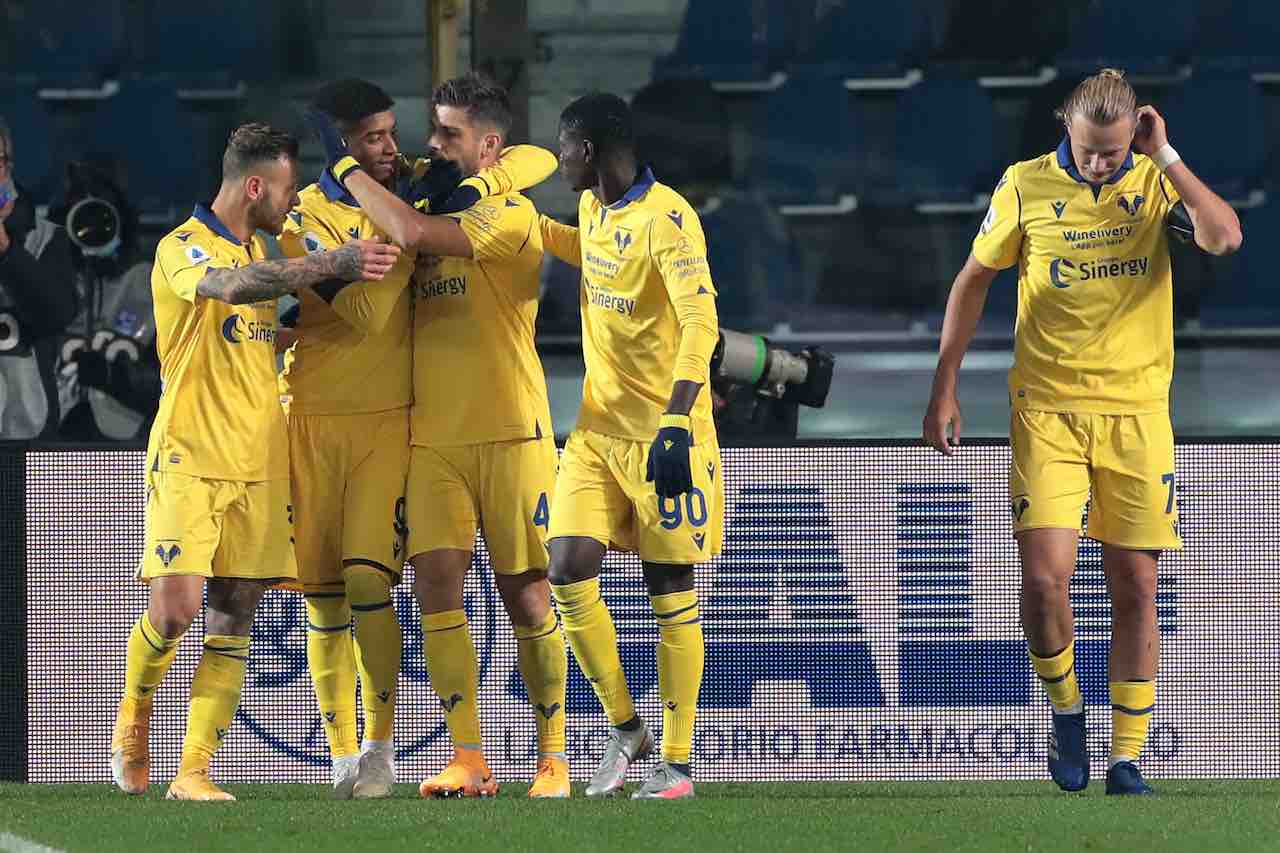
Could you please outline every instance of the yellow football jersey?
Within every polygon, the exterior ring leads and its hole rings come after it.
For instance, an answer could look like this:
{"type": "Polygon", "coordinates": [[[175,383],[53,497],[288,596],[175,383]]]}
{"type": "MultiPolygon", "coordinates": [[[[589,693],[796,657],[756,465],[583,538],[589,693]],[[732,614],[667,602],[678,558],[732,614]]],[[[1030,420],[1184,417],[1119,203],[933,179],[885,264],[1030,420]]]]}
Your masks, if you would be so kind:
{"type": "Polygon", "coordinates": [[[251,482],[289,478],[289,463],[285,419],[278,397],[274,343],[277,330],[277,300],[235,306],[197,295],[197,285],[209,269],[232,269],[266,258],[266,250],[260,235],[244,245],[205,205],[197,205],[192,217],[159,241],[152,273],[152,289],[163,390],[148,444],[148,469],[213,479],[251,482]]]}
{"type": "Polygon", "coordinates": [[[1148,157],[1133,154],[1107,183],[1096,187],[1086,182],[1075,167],[1067,138],[1055,152],[1010,166],[1000,180],[972,248],[973,256],[986,267],[1003,269],[1019,263],[1018,306],[1013,367],[1009,375],[1009,392],[1014,408],[1046,411],[1133,414],[1166,411],[1173,366],[1172,278],[1165,220],[1169,209],[1180,197],[1148,157]]]}
{"type": "Polygon", "coordinates": [[[529,199],[510,192],[485,199],[460,214],[450,214],[464,230],[473,247],[473,258],[420,258],[414,276],[412,444],[423,446],[465,445],[546,436],[552,431],[545,378],[534,344],[534,327],[538,305],[542,242],[537,213],[529,199]]]}
{"type": "MultiPolygon", "coordinates": [[[[582,276],[580,300],[586,378],[577,426],[610,436],[646,441],[653,439],[676,380],[690,380],[704,384],[690,413],[695,443],[715,436],[709,392],[709,361],[719,336],[715,291],[706,257],[705,239],[697,213],[679,193],[658,182],[647,168],[622,198],[610,205],[602,205],[591,190],[581,194],[576,239],[580,249],[582,276]]],[[[543,226],[547,241],[557,244],[557,256],[575,242],[571,230],[544,219],[543,226]]]]}
{"type": "MultiPolygon", "coordinates": [[[[290,411],[308,415],[370,413],[408,406],[412,398],[410,334],[410,294],[407,286],[413,267],[413,252],[402,252],[399,261],[382,280],[349,284],[328,302],[311,287],[299,291],[300,309],[296,330],[299,338],[286,355],[280,390],[289,400],[290,411]]],[[[319,181],[300,192],[301,204],[290,213],[279,241],[283,253],[291,258],[334,248],[351,239],[386,238],[347,192],[326,170],[319,181]]]]}

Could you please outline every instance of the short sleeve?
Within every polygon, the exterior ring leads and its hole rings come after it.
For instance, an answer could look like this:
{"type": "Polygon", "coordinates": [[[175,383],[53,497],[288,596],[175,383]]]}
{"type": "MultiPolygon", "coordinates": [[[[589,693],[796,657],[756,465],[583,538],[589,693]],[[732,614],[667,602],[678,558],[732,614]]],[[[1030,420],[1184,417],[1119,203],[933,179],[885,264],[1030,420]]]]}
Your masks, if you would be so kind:
{"type": "Polygon", "coordinates": [[[1158,181],[1162,194],[1162,200],[1167,211],[1181,201],[1180,195],[1172,183],[1162,172],[1158,177],[1158,181]]]}
{"type": "Polygon", "coordinates": [[[1014,265],[1018,259],[1023,235],[1021,223],[1021,200],[1016,181],[1015,166],[1009,166],[994,190],[989,207],[973,243],[972,254],[983,266],[994,269],[1003,269],[1014,265]]]}
{"type": "Polygon", "coordinates": [[[334,237],[332,227],[315,219],[314,214],[308,212],[302,207],[297,207],[287,215],[283,231],[277,241],[285,257],[294,258],[335,248],[341,243],[334,237]]]}
{"type": "Polygon", "coordinates": [[[216,257],[208,244],[210,237],[190,232],[178,232],[167,237],[158,245],[156,252],[156,262],[169,289],[180,298],[194,303],[199,283],[210,269],[230,269],[234,267],[231,261],[216,257]]]}

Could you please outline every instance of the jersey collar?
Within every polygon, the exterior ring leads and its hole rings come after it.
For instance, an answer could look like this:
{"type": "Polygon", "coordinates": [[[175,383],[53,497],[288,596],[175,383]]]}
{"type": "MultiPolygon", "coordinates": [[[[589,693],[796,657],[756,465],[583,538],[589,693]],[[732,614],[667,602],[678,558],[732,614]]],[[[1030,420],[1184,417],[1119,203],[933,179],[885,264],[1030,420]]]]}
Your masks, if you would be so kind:
{"type": "MultiPolygon", "coordinates": [[[[1072,155],[1069,135],[1065,135],[1057,149],[1057,163],[1071,178],[1080,183],[1088,183],[1079,172],[1074,162],[1072,155]]],[[[1105,183],[1114,184],[1120,181],[1129,170],[1133,169],[1133,155],[1131,149],[1123,164],[1105,183]]]]}
{"type": "Polygon", "coordinates": [[[638,171],[635,181],[622,197],[613,203],[606,206],[608,210],[619,210],[644,195],[652,187],[656,180],[650,167],[642,166],[638,171]]]}
{"type": "Polygon", "coordinates": [[[359,204],[340,182],[335,179],[329,168],[324,168],[318,182],[321,189],[328,200],[332,202],[338,202],[354,208],[359,208],[359,204]]]}
{"type": "Polygon", "coordinates": [[[207,204],[196,204],[192,216],[216,234],[240,247],[244,245],[236,236],[216,215],[207,204]]]}

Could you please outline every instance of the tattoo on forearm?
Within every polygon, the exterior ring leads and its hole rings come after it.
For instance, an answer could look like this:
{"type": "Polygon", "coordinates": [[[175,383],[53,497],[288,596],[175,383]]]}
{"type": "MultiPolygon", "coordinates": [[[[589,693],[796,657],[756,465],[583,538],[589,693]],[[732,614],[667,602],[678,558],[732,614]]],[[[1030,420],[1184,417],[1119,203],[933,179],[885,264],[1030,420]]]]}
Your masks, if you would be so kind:
{"type": "Polygon", "coordinates": [[[328,279],[337,278],[347,281],[358,280],[361,269],[361,257],[358,247],[347,244],[332,250],[311,254],[296,259],[259,261],[237,269],[213,269],[208,272],[197,288],[200,295],[234,304],[242,304],[270,300],[328,279]]]}

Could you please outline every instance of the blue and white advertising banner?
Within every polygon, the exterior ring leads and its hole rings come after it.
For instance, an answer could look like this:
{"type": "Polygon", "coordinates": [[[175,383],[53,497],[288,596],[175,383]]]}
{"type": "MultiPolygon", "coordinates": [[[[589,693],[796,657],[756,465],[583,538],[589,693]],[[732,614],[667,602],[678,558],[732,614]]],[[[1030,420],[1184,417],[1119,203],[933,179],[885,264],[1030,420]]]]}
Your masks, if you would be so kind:
{"type": "MultiPolygon", "coordinates": [[[[965,446],[950,460],[917,446],[845,445],[724,450],[727,531],[723,556],[697,570],[708,655],[694,747],[695,774],[701,781],[1044,778],[1049,707],[1030,669],[1018,623],[1019,573],[1007,494],[1008,449],[997,445],[965,446]]],[[[1173,488],[1186,548],[1161,558],[1157,598],[1162,649],[1156,709],[1143,765],[1153,778],[1280,776],[1280,701],[1280,444],[1181,445],[1173,488]]],[[[143,457],[138,451],[48,451],[27,455],[29,780],[107,782],[110,732],[123,683],[125,640],[147,597],[134,575],[142,547],[143,457]]],[[[223,782],[326,781],[329,759],[306,666],[304,605],[299,594],[271,592],[258,613],[242,706],[213,770],[223,782]]],[[[480,663],[483,734],[489,763],[501,780],[529,779],[535,767],[534,721],[516,668],[516,645],[479,546],[465,599],[480,663]]],[[[441,769],[451,753],[441,709],[427,678],[419,619],[407,575],[395,596],[405,638],[396,734],[400,781],[417,781],[441,769]]],[[[1095,772],[1104,772],[1110,734],[1106,660],[1112,620],[1099,543],[1083,540],[1070,593],[1076,616],[1077,666],[1086,696],[1095,772]]],[[[641,714],[656,728],[662,723],[655,658],[657,634],[637,559],[611,554],[603,579],[631,689],[641,714]]],[[[196,625],[157,695],[152,731],[153,779],[160,782],[176,771],[190,680],[201,649],[196,625]]],[[[569,756],[575,779],[589,775],[602,750],[607,722],[571,654],[566,712],[569,756]]]]}

